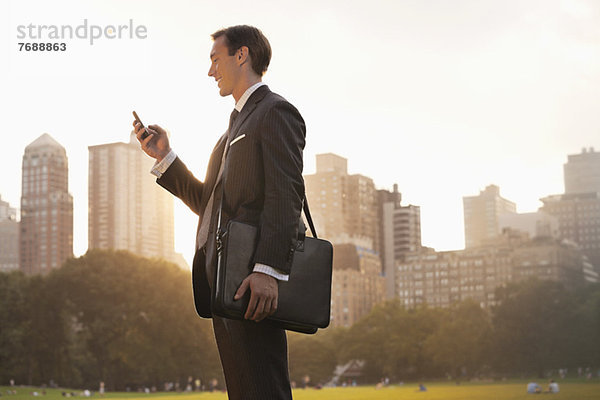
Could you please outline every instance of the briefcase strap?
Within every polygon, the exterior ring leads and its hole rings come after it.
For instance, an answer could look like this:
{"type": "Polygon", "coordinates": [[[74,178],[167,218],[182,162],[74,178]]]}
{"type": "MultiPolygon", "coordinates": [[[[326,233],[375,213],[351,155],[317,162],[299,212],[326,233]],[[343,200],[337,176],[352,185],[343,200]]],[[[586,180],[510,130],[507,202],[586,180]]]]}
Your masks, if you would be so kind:
{"type": "MultiPolygon", "coordinates": [[[[222,172],[222,176],[220,184],[221,185],[220,189],[221,193],[219,204],[218,212],[217,229],[217,240],[219,235],[221,233],[222,211],[223,200],[224,194],[224,182],[226,178],[227,166],[226,160],[222,160],[225,164],[222,172]]],[[[307,199],[305,194],[303,201],[303,210],[310,228],[312,234],[314,238],[318,238],[317,234],[310,212],[307,199]]],[[[227,153],[226,158],[229,157],[227,153]]]]}
{"type": "MultiPolygon", "coordinates": [[[[316,231],[310,212],[306,196],[305,196],[303,200],[303,210],[311,231],[313,237],[318,238],[316,231]]],[[[222,207],[224,194],[223,193],[223,189],[221,186],[221,193],[220,202],[218,210],[218,216],[217,231],[216,229],[217,234],[220,232],[222,219],[222,207]]]]}
{"type": "Polygon", "coordinates": [[[305,195],[303,201],[303,207],[304,213],[305,215],[311,231],[314,238],[317,238],[317,234],[314,225],[310,212],[307,199],[305,195]]]}

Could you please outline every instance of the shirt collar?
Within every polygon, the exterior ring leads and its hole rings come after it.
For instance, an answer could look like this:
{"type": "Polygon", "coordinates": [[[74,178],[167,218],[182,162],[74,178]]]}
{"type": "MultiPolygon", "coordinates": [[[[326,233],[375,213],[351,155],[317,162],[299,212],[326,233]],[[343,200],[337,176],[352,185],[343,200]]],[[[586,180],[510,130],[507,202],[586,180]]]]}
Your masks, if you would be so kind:
{"type": "Polygon", "coordinates": [[[248,88],[240,98],[239,100],[235,105],[235,109],[240,113],[242,109],[251,95],[260,87],[265,85],[265,83],[263,82],[257,82],[257,83],[248,88]]]}

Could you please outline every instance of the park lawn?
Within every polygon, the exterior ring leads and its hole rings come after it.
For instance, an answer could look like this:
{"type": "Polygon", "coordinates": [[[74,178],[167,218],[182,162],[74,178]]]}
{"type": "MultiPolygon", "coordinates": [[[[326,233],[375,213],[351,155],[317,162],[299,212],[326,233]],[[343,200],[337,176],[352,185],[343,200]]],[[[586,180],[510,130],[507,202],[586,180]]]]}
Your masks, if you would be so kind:
{"type": "MultiPolygon", "coordinates": [[[[330,388],[319,391],[315,390],[305,391],[297,389],[294,393],[294,399],[299,400],[418,400],[476,400],[489,399],[506,400],[533,399],[537,399],[536,395],[532,395],[525,392],[526,383],[510,384],[505,383],[501,384],[467,384],[458,386],[453,384],[445,384],[427,385],[428,392],[417,392],[417,384],[409,384],[402,386],[395,386],[379,389],[372,387],[342,388],[330,388]]],[[[554,399],[559,400],[600,400],[600,384],[579,384],[561,384],[561,393],[543,396],[544,400],[554,399]]]]}
{"type": "MultiPolygon", "coordinates": [[[[314,389],[295,389],[293,393],[295,400],[480,400],[484,399],[503,400],[535,399],[537,395],[525,394],[526,382],[512,383],[464,384],[459,386],[452,384],[426,384],[428,392],[416,392],[417,384],[408,384],[401,386],[393,386],[377,389],[372,386],[314,389]]],[[[107,393],[104,397],[94,394],[90,399],[128,400],[136,398],[153,398],[158,397],[162,400],[227,400],[226,394],[220,392],[210,393],[206,392],[194,393],[158,393],[154,394],[134,393],[107,393]]],[[[600,400],[600,383],[560,382],[561,393],[541,395],[544,400],[600,400]]],[[[1,391],[3,400],[65,400],[60,389],[46,389],[47,395],[36,397],[29,393],[40,389],[22,387],[17,388],[17,395],[6,395],[7,387],[2,386],[1,391]]],[[[75,398],[81,400],[87,398],[78,396],[75,398]]]]}

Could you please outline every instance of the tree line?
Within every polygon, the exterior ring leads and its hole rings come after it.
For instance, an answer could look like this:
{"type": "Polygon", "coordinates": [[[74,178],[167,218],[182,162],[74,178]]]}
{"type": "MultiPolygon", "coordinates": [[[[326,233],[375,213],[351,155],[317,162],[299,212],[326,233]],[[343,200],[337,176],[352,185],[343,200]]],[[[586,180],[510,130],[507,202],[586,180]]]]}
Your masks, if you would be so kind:
{"type": "MultiPolygon", "coordinates": [[[[54,382],[62,387],[97,388],[100,381],[106,383],[107,390],[156,386],[160,390],[166,382],[178,382],[183,389],[190,376],[207,384],[214,378],[223,386],[223,377],[210,321],[199,318],[194,311],[189,272],[163,260],[142,258],[127,252],[93,250],[80,257],[68,260],[62,267],[45,276],[26,276],[19,272],[0,273],[0,385],[12,379],[21,384],[39,385],[54,382]]],[[[439,378],[466,379],[481,377],[543,376],[551,371],[564,368],[574,371],[579,367],[600,368],[600,288],[596,284],[572,290],[550,281],[530,281],[497,289],[499,305],[490,310],[483,310],[476,303],[465,301],[447,309],[422,308],[407,310],[396,301],[390,301],[378,306],[368,315],[350,328],[329,328],[314,335],[288,334],[291,380],[300,383],[308,376],[312,384],[325,383],[331,379],[336,366],[352,360],[364,360],[362,375],[356,378],[360,383],[375,382],[386,376],[393,381],[439,378]]]]}
{"type": "MultiPolygon", "coordinates": [[[[600,285],[594,284],[569,289],[557,282],[532,280],[496,289],[497,306],[485,311],[473,300],[466,300],[449,308],[426,308],[406,309],[397,301],[390,301],[374,308],[371,313],[349,328],[326,331],[314,338],[322,349],[308,338],[301,339],[306,347],[322,354],[334,354],[337,365],[353,360],[363,360],[365,364],[359,382],[376,382],[387,376],[392,382],[411,380],[434,379],[444,378],[453,380],[556,377],[560,369],[572,376],[588,371],[596,378],[600,377],[600,285]]],[[[308,363],[305,355],[297,372],[327,379],[330,365],[325,366],[325,359],[308,363]]],[[[291,355],[298,350],[290,346],[291,355]]]]}

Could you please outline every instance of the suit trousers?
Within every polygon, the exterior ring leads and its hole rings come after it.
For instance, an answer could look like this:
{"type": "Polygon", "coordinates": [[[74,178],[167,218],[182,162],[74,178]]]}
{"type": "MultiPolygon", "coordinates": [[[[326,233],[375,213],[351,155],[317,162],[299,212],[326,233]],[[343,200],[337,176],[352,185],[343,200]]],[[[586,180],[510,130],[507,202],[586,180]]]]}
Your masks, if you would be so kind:
{"type": "Polygon", "coordinates": [[[233,320],[211,315],[210,305],[210,293],[214,289],[210,283],[214,282],[216,259],[214,241],[209,241],[206,247],[197,251],[194,260],[193,277],[194,283],[193,287],[197,310],[202,317],[212,317],[213,327],[230,400],[254,399],[267,400],[284,400],[292,399],[288,369],[286,332],[264,321],[259,323],[246,320],[233,320]]]}
{"type": "Polygon", "coordinates": [[[257,322],[245,320],[234,320],[213,316],[213,326],[226,381],[229,400],[292,400],[288,369],[287,354],[287,340],[285,331],[275,327],[266,322],[257,322]]]}

